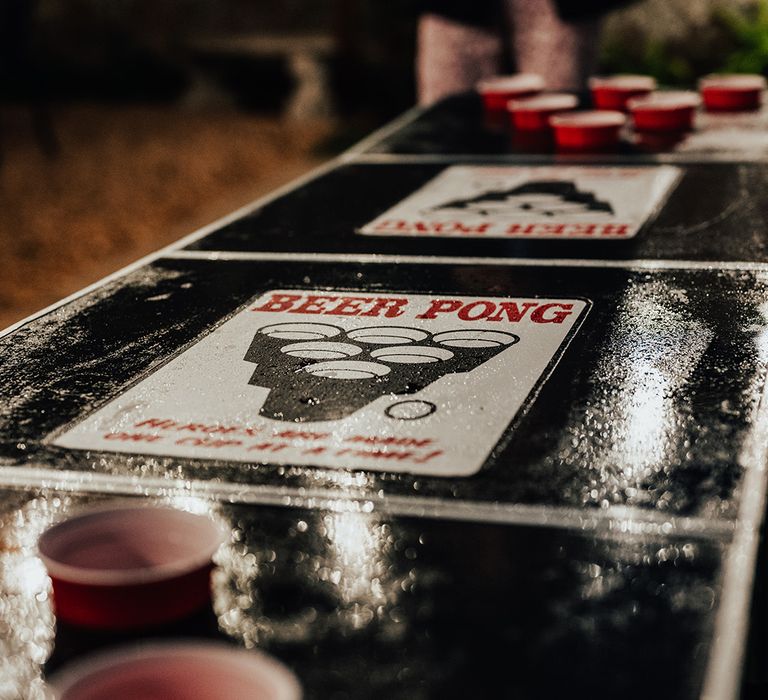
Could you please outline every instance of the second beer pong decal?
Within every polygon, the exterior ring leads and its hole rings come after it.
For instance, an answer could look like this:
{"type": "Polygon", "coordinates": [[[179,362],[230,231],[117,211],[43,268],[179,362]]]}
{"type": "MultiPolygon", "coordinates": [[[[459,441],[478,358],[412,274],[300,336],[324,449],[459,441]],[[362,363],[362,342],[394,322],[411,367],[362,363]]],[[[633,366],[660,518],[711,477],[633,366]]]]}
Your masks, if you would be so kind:
{"type": "Polygon", "coordinates": [[[541,381],[545,380],[589,306],[583,299],[468,297],[448,295],[354,293],[342,291],[274,290],[262,294],[192,346],[52,441],[68,448],[272,464],[292,464],[411,473],[438,476],[468,476],[479,470],[503,433],[541,381]]]}
{"type": "Polygon", "coordinates": [[[633,237],[662,204],[679,177],[679,170],[673,166],[635,167],[532,166],[528,167],[454,166],[448,168],[420,189],[359,230],[364,235],[490,238],[619,240],[633,237]]]}

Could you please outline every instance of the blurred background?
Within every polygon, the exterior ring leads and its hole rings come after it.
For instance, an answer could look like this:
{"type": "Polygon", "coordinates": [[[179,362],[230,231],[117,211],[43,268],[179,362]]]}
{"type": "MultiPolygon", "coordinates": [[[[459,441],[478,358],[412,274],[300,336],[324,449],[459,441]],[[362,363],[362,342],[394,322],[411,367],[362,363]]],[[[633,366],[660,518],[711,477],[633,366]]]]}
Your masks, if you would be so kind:
{"type": "MultiPolygon", "coordinates": [[[[0,328],[5,326],[258,197],[331,157],[415,103],[413,69],[417,3],[412,0],[7,0],[0,0],[0,328]]],[[[601,45],[600,71],[652,73],[665,85],[693,85],[698,75],[719,70],[768,73],[768,0],[640,0],[605,17],[601,45]]]]}

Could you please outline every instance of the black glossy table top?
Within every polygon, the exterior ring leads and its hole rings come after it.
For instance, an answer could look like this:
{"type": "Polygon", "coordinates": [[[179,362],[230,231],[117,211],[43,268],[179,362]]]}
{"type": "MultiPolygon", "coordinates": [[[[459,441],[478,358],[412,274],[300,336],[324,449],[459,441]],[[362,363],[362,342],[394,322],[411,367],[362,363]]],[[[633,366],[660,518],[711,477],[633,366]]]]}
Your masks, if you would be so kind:
{"type": "MultiPolygon", "coordinates": [[[[465,257],[567,261],[571,260],[735,262],[768,263],[768,247],[764,233],[768,226],[768,201],[764,195],[768,184],[768,163],[747,163],[679,164],[680,178],[665,200],[634,237],[621,239],[537,239],[514,237],[491,237],[482,235],[442,236],[433,234],[380,236],[360,235],[360,229],[449,168],[453,164],[417,161],[389,163],[354,162],[341,166],[281,198],[268,203],[190,243],[185,250],[200,255],[208,250],[234,253],[309,254],[465,257]]],[[[607,179],[616,176],[615,166],[604,166],[607,179]]],[[[483,166],[481,158],[475,157],[471,164],[483,166]]]]}
{"type": "Polygon", "coordinates": [[[21,687],[38,673],[36,665],[53,649],[45,670],[51,672],[90,651],[136,640],[191,636],[223,640],[272,652],[297,671],[309,698],[551,697],[569,692],[576,697],[597,696],[696,698],[721,589],[718,581],[726,543],[693,537],[585,532],[558,529],[390,516],[341,508],[326,510],[222,504],[182,497],[163,500],[183,508],[208,509],[231,528],[231,542],[218,553],[211,606],[184,620],[138,635],[83,631],[62,623],[54,628],[43,572],[30,565],[29,534],[85,505],[103,502],[103,498],[32,491],[24,499],[4,494],[18,509],[3,518],[4,537],[18,548],[4,554],[5,646],[16,652],[4,670],[5,687],[21,687]]]}
{"type": "MultiPolygon", "coordinates": [[[[765,186],[768,168],[757,157],[674,160],[675,181],[633,236],[623,240],[564,240],[364,235],[359,231],[452,167],[536,168],[535,159],[500,152],[498,137],[472,120],[478,106],[469,97],[448,101],[305,181],[10,329],[0,340],[0,489],[0,697],[39,697],[45,675],[99,648],[161,637],[211,637],[272,653],[298,673],[308,698],[595,697],[738,698],[743,662],[754,693],[764,681],[765,632],[759,600],[749,609],[755,570],[758,592],[765,587],[755,543],[764,505],[768,415],[764,402],[768,328],[765,186]],[[98,633],[55,622],[47,577],[34,547],[43,528],[84,507],[126,497],[208,513],[226,524],[230,541],[217,553],[211,606],[180,622],[132,634],[98,633]]],[[[568,167],[611,169],[609,177],[660,165],[625,148],[610,164],[570,159],[568,167]]]]}

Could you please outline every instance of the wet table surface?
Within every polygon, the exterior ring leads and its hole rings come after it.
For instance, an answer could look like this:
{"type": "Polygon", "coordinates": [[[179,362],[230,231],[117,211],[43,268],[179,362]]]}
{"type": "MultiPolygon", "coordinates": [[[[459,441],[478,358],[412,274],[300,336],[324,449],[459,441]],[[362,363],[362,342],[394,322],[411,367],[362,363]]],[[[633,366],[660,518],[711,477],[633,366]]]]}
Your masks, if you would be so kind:
{"type": "Polygon", "coordinates": [[[768,419],[764,403],[768,318],[764,188],[768,166],[751,156],[638,157],[629,146],[611,157],[558,160],[502,149],[499,134],[485,129],[472,97],[461,97],[408,119],[283,192],[234,215],[6,332],[0,348],[0,697],[39,697],[46,675],[92,651],[142,639],[204,637],[269,651],[297,672],[308,698],[581,697],[738,698],[746,659],[747,692],[759,692],[764,651],[763,600],[750,607],[764,499],[768,419]],[[37,536],[50,524],[93,504],[125,499],[167,503],[223,521],[230,538],[216,556],[211,605],[188,619],[136,634],[99,633],[55,622],[48,578],[36,553],[37,536]],[[424,217],[425,226],[386,228],[412,214],[424,217]],[[448,231],[441,217],[447,200],[456,224],[448,231]],[[585,225],[608,233],[584,240],[585,225]]]}

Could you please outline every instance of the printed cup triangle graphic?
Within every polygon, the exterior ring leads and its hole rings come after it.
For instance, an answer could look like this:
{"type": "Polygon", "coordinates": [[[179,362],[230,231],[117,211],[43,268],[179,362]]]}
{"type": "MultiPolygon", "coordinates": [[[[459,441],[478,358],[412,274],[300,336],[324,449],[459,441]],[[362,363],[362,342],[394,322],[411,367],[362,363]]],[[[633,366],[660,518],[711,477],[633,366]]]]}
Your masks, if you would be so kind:
{"type": "Polygon", "coordinates": [[[589,308],[584,299],[477,297],[446,295],[279,289],[266,291],[174,357],[91,413],[49,440],[57,446],[73,449],[188,458],[255,465],[292,465],[409,473],[443,477],[470,476],[483,467],[502,435],[553,368],[589,308]]]}
{"type": "Polygon", "coordinates": [[[293,422],[334,420],[348,416],[379,397],[395,394],[406,395],[416,393],[445,375],[469,372],[519,340],[518,336],[506,332],[476,329],[454,329],[433,334],[417,328],[401,326],[364,327],[348,331],[336,326],[317,323],[285,323],[266,326],[258,330],[244,359],[257,365],[249,384],[270,388],[270,394],[258,413],[267,418],[293,422]]]}
{"type": "Polygon", "coordinates": [[[620,240],[632,238],[663,204],[680,176],[680,169],[667,165],[647,167],[627,166],[604,167],[570,166],[450,166],[421,188],[357,231],[363,235],[605,240],[620,240]]]}
{"type": "Polygon", "coordinates": [[[453,200],[434,207],[431,211],[452,210],[450,209],[469,211],[482,216],[507,216],[513,219],[521,214],[540,215],[551,217],[565,214],[570,215],[583,214],[591,216],[598,212],[610,215],[615,213],[610,203],[598,200],[593,193],[579,190],[574,182],[550,180],[548,181],[534,181],[512,188],[484,192],[474,197],[453,200]]]}

